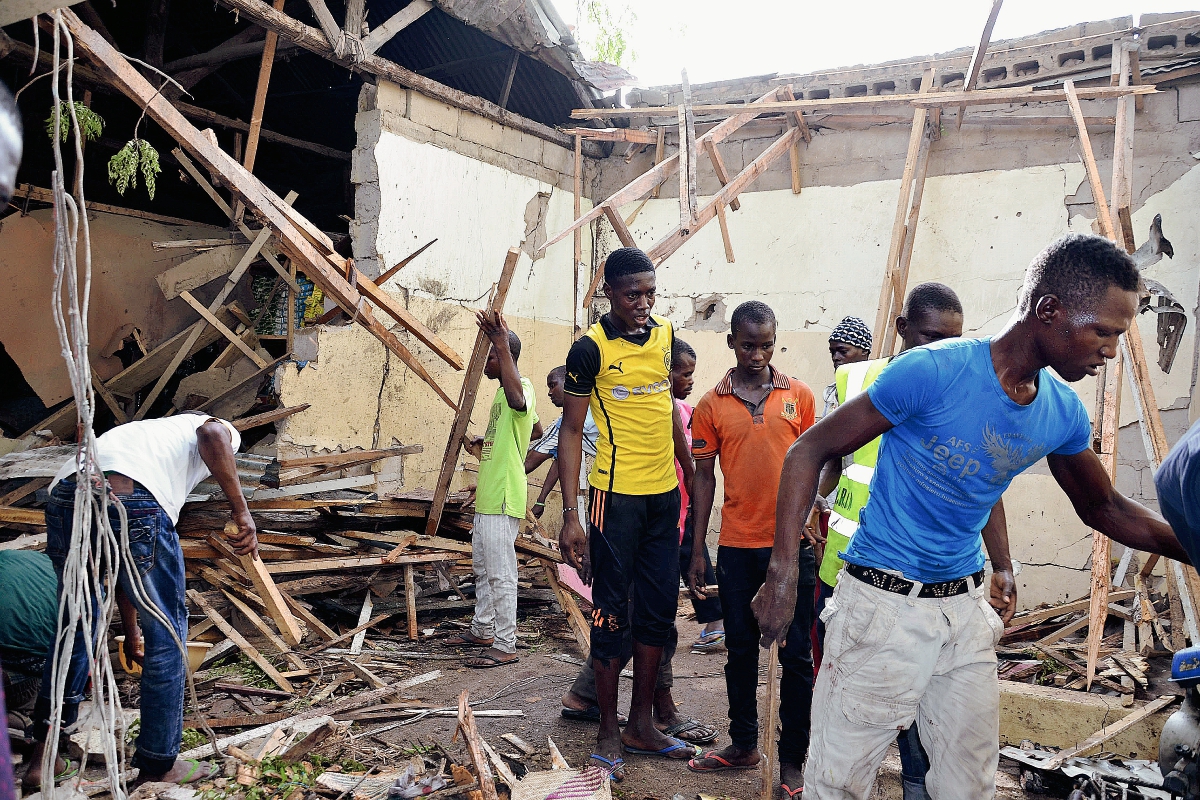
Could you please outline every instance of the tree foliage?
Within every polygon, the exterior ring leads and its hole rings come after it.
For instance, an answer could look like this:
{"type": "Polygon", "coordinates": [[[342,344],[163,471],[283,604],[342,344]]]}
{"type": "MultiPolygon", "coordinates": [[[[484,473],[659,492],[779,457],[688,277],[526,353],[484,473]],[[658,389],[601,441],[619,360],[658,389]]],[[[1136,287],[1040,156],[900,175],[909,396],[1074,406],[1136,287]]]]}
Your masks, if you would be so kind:
{"type": "Polygon", "coordinates": [[[136,189],[140,170],[150,199],[154,199],[156,177],[161,171],[158,152],[149,142],[138,138],[133,138],[113,156],[108,165],[109,184],[114,184],[119,194],[123,196],[127,188],[131,186],[136,189]]]}
{"type": "Polygon", "coordinates": [[[635,54],[630,48],[630,30],[638,18],[631,7],[622,3],[616,11],[607,0],[583,0],[581,22],[585,21],[591,37],[592,52],[587,55],[596,60],[620,66],[637,58],[635,54]]]}
{"type": "MultiPolygon", "coordinates": [[[[97,139],[101,134],[105,123],[103,119],[80,101],[74,101],[75,114],[85,139],[89,141],[97,139]]],[[[62,100],[59,109],[59,134],[61,141],[65,143],[68,139],[71,128],[70,104],[62,100]]],[[[50,115],[45,121],[47,135],[54,138],[54,112],[52,107],[50,115]]]]}

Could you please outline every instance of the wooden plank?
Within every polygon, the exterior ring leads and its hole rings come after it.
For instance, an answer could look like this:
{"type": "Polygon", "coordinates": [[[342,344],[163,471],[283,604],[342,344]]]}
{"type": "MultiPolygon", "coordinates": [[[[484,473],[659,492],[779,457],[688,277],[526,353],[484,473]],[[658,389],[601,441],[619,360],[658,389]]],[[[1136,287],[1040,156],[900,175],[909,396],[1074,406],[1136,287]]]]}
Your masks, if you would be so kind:
{"type": "Polygon", "coordinates": [[[681,190],[681,230],[688,231],[696,219],[697,213],[697,146],[694,115],[692,109],[691,91],[686,69],[681,71],[682,103],[679,108],[679,135],[681,190]]]}
{"type": "Polygon", "coordinates": [[[211,172],[221,175],[231,189],[270,227],[277,232],[282,247],[312,281],[317,283],[335,303],[353,311],[353,317],[419,375],[424,371],[409,351],[389,329],[375,318],[359,293],[329,264],[278,206],[282,201],[228,155],[202,135],[107,42],[67,9],[63,16],[80,52],[112,74],[112,84],[144,108],[152,119],[197,157],[211,172]]]}
{"type": "Polygon", "coordinates": [[[506,108],[509,99],[512,86],[520,60],[520,51],[514,48],[500,96],[498,100],[498,104],[501,109],[506,108]]]}
{"type": "Polygon", "coordinates": [[[361,631],[364,631],[395,615],[399,611],[390,611],[376,616],[370,620],[358,626],[327,641],[316,647],[304,652],[304,655],[311,656],[319,653],[340,642],[350,639],[361,631]]]}
{"type": "MultiPolygon", "coordinates": [[[[573,260],[572,309],[572,339],[578,333],[579,285],[582,262],[582,228],[576,227],[573,232],[573,260]]],[[[573,187],[573,214],[577,220],[581,215],[583,159],[582,152],[582,136],[577,134],[574,138],[573,187]]]]}
{"type": "Polygon", "coordinates": [[[343,49],[343,33],[323,0],[308,0],[308,4],[314,15],[331,48],[338,53],[343,49]]]}
{"type": "Polygon", "coordinates": [[[0,506],[0,523],[11,523],[45,527],[45,514],[44,509],[30,509],[7,506],[0,506]]]}
{"type": "Polygon", "coordinates": [[[241,418],[232,422],[233,426],[239,431],[244,431],[256,427],[276,422],[288,418],[309,408],[310,404],[305,403],[296,406],[281,408],[248,417],[241,418]]]}
{"type": "MultiPolygon", "coordinates": [[[[892,297],[899,265],[899,260],[906,232],[906,222],[911,204],[912,187],[917,164],[926,135],[926,125],[927,111],[919,107],[915,112],[900,187],[899,196],[884,273],[873,331],[871,358],[878,358],[882,355],[886,328],[892,324],[889,316],[892,306],[892,297]]],[[[921,93],[928,93],[933,86],[934,71],[931,66],[924,70],[921,85],[921,93]]]]}
{"type": "MultiPolygon", "coordinates": [[[[195,227],[211,227],[210,223],[157,214],[136,209],[95,202],[88,200],[85,205],[88,212],[106,213],[157,222],[172,226],[195,227]]],[[[41,203],[53,204],[53,193],[49,190],[34,186],[30,184],[20,184],[14,192],[13,201],[18,202],[28,199],[41,203]]]]}
{"type": "MultiPolygon", "coordinates": [[[[1088,608],[1090,604],[1089,597],[1079,600],[1045,609],[1039,609],[1015,615],[1009,627],[1025,624],[1036,624],[1064,614],[1077,612],[1088,608]]],[[[1133,589],[1110,592],[1110,602],[1120,602],[1133,598],[1135,593],[1133,589]]]]}
{"type": "Polygon", "coordinates": [[[1084,756],[1099,747],[1113,737],[1137,724],[1142,720],[1167,707],[1180,699],[1177,695],[1170,694],[1162,696],[1150,701],[1138,709],[1113,724],[1102,728],[1075,747],[1060,751],[1043,766],[1047,770],[1058,770],[1067,759],[1084,756]]]}
{"type": "Polygon", "coordinates": [[[544,564],[543,568],[546,579],[554,593],[562,610],[567,614],[569,624],[582,653],[586,656],[590,651],[590,626],[572,596],[560,582],[557,573],[557,566],[553,564],[544,564]]]}
{"type": "Polygon", "coordinates": [[[735,263],[735,259],[727,223],[725,206],[721,204],[717,206],[716,211],[726,258],[728,263],[735,263]]]}
{"type": "Polygon", "coordinates": [[[372,30],[361,42],[363,55],[370,55],[374,53],[402,30],[416,21],[433,8],[433,3],[428,0],[413,0],[409,4],[391,16],[382,24],[372,30]]]}
{"type": "MultiPolygon", "coordinates": [[[[983,60],[990,42],[991,36],[1004,0],[993,0],[992,6],[984,26],[979,43],[973,53],[963,87],[964,93],[969,93],[975,90],[980,74],[983,60]]],[[[956,122],[956,130],[961,127],[967,104],[959,104],[956,122]]]]}
{"type": "Polygon", "coordinates": [[[280,595],[293,613],[307,624],[309,629],[328,642],[337,638],[337,634],[327,626],[308,609],[294,599],[286,592],[280,590],[280,595]]]}
{"type": "MultiPolygon", "coordinates": [[[[547,240],[539,251],[539,257],[551,246],[562,240],[573,231],[599,218],[603,213],[603,205],[608,204],[616,208],[639,199],[648,193],[656,190],[680,168],[679,152],[663,159],[652,168],[617,191],[600,204],[594,206],[590,211],[575,219],[572,224],[547,240]]],[[[761,113],[758,109],[766,99],[777,97],[778,89],[772,89],[751,104],[741,106],[743,113],[733,115],[700,137],[698,144],[702,146],[707,138],[718,144],[761,113]],[[745,111],[746,107],[754,110],[745,111]]],[[[675,109],[670,109],[670,115],[675,116],[675,109]]],[[[623,117],[628,109],[621,109],[623,117]]]]}
{"type": "Polygon", "coordinates": [[[207,322],[211,325],[261,369],[266,367],[267,362],[255,352],[235,333],[226,326],[201,303],[197,300],[187,290],[178,294],[207,322]]]}
{"type": "Polygon", "coordinates": [[[480,746],[480,738],[469,703],[469,691],[464,689],[458,699],[458,728],[463,734],[465,743],[475,768],[483,800],[498,800],[498,796],[491,771],[487,760],[480,746]]]}
{"type": "Polygon", "coordinates": [[[30,549],[43,550],[46,544],[47,534],[24,534],[19,536],[15,539],[0,543],[0,551],[9,550],[25,550],[30,549]]]}
{"type": "Polygon", "coordinates": [[[374,484],[376,479],[374,474],[326,480],[315,482],[288,486],[275,489],[256,489],[249,499],[260,500],[277,499],[318,492],[351,489],[361,489],[374,484]]]}
{"type": "MultiPolygon", "coordinates": [[[[621,243],[625,247],[636,247],[637,243],[619,211],[611,206],[607,204],[603,206],[603,213],[612,226],[614,231],[621,243]]],[[[585,298],[585,305],[588,303],[585,298]]]]}
{"type": "MultiPolygon", "coordinates": [[[[427,536],[436,534],[444,508],[466,430],[469,423],[490,345],[488,338],[483,332],[478,331],[460,394],[458,407],[449,435],[425,530],[427,536]]],[[[509,248],[496,290],[488,309],[493,314],[502,310],[521,251],[517,248],[509,248]]],[[[391,564],[394,556],[398,556],[398,550],[387,556],[391,564]]]]}
{"type": "Polygon", "coordinates": [[[284,677],[263,657],[259,651],[255,648],[206,601],[201,593],[195,590],[187,590],[187,596],[204,614],[210,618],[226,637],[237,645],[255,665],[259,667],[266,675],[282,689],[288,692],[294,692],[294,688],[288,680],[284,677]]]}
{"type": "Polygon", "coordinates": [[[155,278],[165,298],[169,300],[178,296],[181,291],[190,291],[231,272],[240,257],[240,249],[237,245],[225,244],[202,252],[158,274],[155,278]]]}
{"type": "MultiPolygon", "coordinates": [[[[1087,666],[1088,671],[1085,675],[1089,689],[1099,654],[1105,621],[1108,615],[1109,596],[1111,587],[1111,540],[1099,531],[1093,530],[1092,557],[1087,666]]],[[[1121,359],[1114,359],[1105,366],[1101,407],[1097,411],[1097,417],[1101,422],[1100,458],[1111,481],[1115,482],[1122,373],[1121,359]]]]}
{"type": "MultiPolygon", "coordinates": [[[[656,167],[663,162],[664,158],[665,144],[665,128],[661,126],[657,128],[657,135],[655,145],[655,149],[654,164],[656,167]]],[[[651,197],[657,198],[660,196],[661,184],[654,187],[651,197]]],[[[706,138],[702,138],[706,146],[711,139],[706,138]]],[[[580,215],[576,213],[576,219],[580,215]]]]}
{"type": "Polygon", "coordinates": [[[338,453],[331,453],[303,458],[287,459],[280,459],[280,470],[286,470],[307,467],[357,465],[396,456],[423,452],[423,446],[417,445],[370,450],[355,450],[338,453]]]}
{"type": "Polygon", "coordinates": [[[406,564],[403,569],[407,628],[409,640],[417,641],[418,637],[417,606],[416,599],[416,588],[414,578],[414,568],[412,564],[406,564]]]}
{"type": "Polygon", "coordinates": [[[0,506],[10,506],[41,489],[48,486],[53,478],[44,477],[40,478],[34,478],[27,481],[21,486],[0,497],[0,506]]]}
{"type": "MultiPolygon", "coordinates": [[[[386,688],[388,685],[385,681],[366,667],[357,663],[347,656],[343,656],[342,661],[358,678],[362,680],[369,686],[374,689],[386,688]]],[[[355,636],[365,636],[365,631],[361,631],[355,636]]]]}
{"type": "MultiPolygon", "coordinates": [[[[1075,620],[1056,630],[1034,643],[1034,646],[1048,646],[1057,642],[1066,637],[1074,634],[1088,627],[1090,618],[1086,616],[1079,619],[1075,620]]],[[[1105,609],[1105,614],[1107,617],[1107,609],[1105,609]]]]}
{"type": "MultiPolygon", "coordinates": [[[[267,612],[279,629],[282,636],[292,646],[299,645],[302,635],[293,615],[284,601],[262,560],[256,555],[238,555],[234,555],[252,582],[259,596],[263,599],[267,612]]],[[[225,536],[232,536],[238,533],[236,524],[231,522],[225,525],[225,536]]],[[[228,547],[225,541],[215,537],[209,537],[210,543],[217,542],[228,547]]]]}
{"type": "Polygon", "coordinates": [[[1082,157],[1092,193],[1098,219],[1103,235],[1113,241],[1118,241],[1112,225],[1112,219],[1088,134],[1079,101],[1082,96],[1082,91],[1075,88],[1072,80],[1065,80],[1064,90],[1071,113],[1076,122],[1082,157]]]}
{"type": "Polygon", "coordinates": [[[657,143],[664,129],[660,126],[655,129],[623,128],[569,128],[563,129],[563,133],[591,140],[648,145],[657,143]]]}
{"type": "MultiPolygon", "coordinates": [[[[883,96],[845,97],[823,99],[763,102],[754,114],[790,112],[891,105],[910,105],[916,107],[956,106],[965,102],[971,105],[1001,105],[1037,102],[1065,102],[1068,98],[1062,89],[1036,89],[1027,86],[986,90],[944,92],[928,95],[920,93],[883,96]]],[[[1084,87],[1076,90],[1078,99],[1110,99],[1126,95],[1136,96],[1154,94],[1153,86],[1132,86],[1128,87],[1084,87]]],[[[728,103],[693,105],[693,113],[698,116],[710,117],[745,114],[749,104],[728,103]]],[[[652,117],[671,117],[675,115],[675,107],[654,107],[622,108],[619,116],[633,119],[652,117]]],[[[594,119],[614,116],[611,108],[598,109],[576,109],[571,112],[572,119],[594,119]]]]}
{"type": "MultiPolygon", "coordinates": [[[[797,141],[789,150],[789,161],[791,181],[792,194],[798,194],[802,193],[801,172],[801,164],[799,146],[797,141]]],[[[806,143],[811,140],[811,134],[801,112],[788,113],[788,125],[801,128],[803,137],[806,143]]],[[[795,100],[792,85],[781,87],[782,98],[786,100],[795,100]]]]}
{"type": "Polygon", "coordinates": [[[457,560],[460,555],[453,553],[400,554],[394,561],[388,561],[386,557],[374,556],[343,558],[301,560],[297,561],[273,562],[267,565],[268,572],[274,575],[359,569],[387,566],[394,564],[421,564],[457,560]]]}
{"type": "Polygon", "coordinates": [[[762,757],[760,772],[760,800],[774,800],[776,793],[775,775],[777,760],[776,738],[777,734],[779,707],[779,665],[778,642],[772,642],[770,647],[768,668],[766,680],[767,686],[765,722],[760,731],[759,751],[762,757]]]}
{"type": "MultiPolygon", "coordinates": [[[[722,186],[727,185],[730,181],[730,177],[726,166],[716,144],[710,139],[705,139],[703,146],[708,155],[715,174],[722,186]]],[[[735,198],[729,203],[729,208],[735,211],[740,209],[740,201],[735,198]]]]}
{"type": "MultiPolygon", "coordinates": [[[[266,98],[278,41],[278,33],[267,29],[251,114],[245,152],[242,162],[248,172],[253,172],[261,130],[266,98]]],[[[283,9],[284,0],[274,0],[273,8],[280,13],[283,9]]],[[[235,213],[235,219],[240,221],[242,215],[235,213]]]]}
{"type": "MultiPolygon", "coordinates": [[[[371,617],[371,613],[373,609],[373,601],[371,589],[369,587],[364,595],[363,601],[359,616],[356,624],[360,626],[364,625],[371,617]]],[[[365,642],[366,630],[362,629],[353,637],[349,648],[350,654],[355,656],[360,655],[365,642]]]]}

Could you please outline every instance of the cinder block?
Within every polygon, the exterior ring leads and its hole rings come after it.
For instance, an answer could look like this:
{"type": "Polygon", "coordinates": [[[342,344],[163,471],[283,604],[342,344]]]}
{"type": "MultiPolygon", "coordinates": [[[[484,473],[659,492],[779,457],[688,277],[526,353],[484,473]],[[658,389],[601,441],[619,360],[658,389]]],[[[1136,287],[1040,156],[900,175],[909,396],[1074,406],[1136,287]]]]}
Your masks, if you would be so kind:
{"type": "Polygon", "coordinates": [[[468,112],[460,112],[458,132],[459,137],[479,144],[494,150],[502,150],[503,130],[501,125],[478,115],[468,112]]]}
{"type": "MultiPolygon", "coordinates": [[[[553,186],[560,186],[561,174],[540,164],[535,164],[532,177],[541,182],[553,186]]],[[[567,190],[573,192],[573,186],[567,190]]]]}
{"type": "Polygon", "coordinates": [[[378,182],[378,169],[373,146],[356,148],[352,153],[350,181],[354,184],[363,184],[373,182],[378,182]]]}
{"type": "Polygon", "coordinates": [[[415,123],[393,112],[384,112],[381,117],[381,126],[384,131],[401,136],[417,143],[429,143],[432,139],[435,131],[427,126],[415,123]]]}
{"type": "MultiPolygon", "coordinates": [[[[411,91],[390,81],[380,80],[376,85],[373,107],[381,111],[390,111],[407,116],[409,109],[409,104],[411,91]]],[[[367,92],[360,92],[360,102],[364,102],[367,96],[367,92]]]]}
{"type": "Polygon", "coordinates": [[[497,149],[524,160],[540,164],[543,154],[544,139],[507,127],[503,127],[500,145],[497,149]]]}
{"type": "Polygon", "coordinates": [[[453,136],[458,136],[460,109],[430,98],[416,91],[409,92],[408,119],[416,123],[453,136]]]}
{"type": "Polygon", "coordinates": [[[573,169],[574,155],[572,151],[549,143],[544,143],[541,161],[542,165],[555,170],[561,173],[570,174],[573,169]]]}

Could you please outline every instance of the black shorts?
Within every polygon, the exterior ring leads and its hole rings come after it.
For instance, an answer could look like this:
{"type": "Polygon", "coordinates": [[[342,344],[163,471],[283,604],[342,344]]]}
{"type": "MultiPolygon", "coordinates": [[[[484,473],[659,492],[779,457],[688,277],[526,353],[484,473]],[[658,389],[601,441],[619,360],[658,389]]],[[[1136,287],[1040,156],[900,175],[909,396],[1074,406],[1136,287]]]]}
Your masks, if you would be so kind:
{"type": "Polygon", "coordinates": [[[677,609],[679,586],[679,522],[681,497],[678,488],[664,493],[649,495],[627,495],[608,492],[591,487],[589,499],[589,541],[593,580],[592,584],[591,651],[593,658],[607,660],[621,657],[621,641],[624,631],[631,627],[634,641],[650,646],[664,646],[670,638],[677,609]]]}

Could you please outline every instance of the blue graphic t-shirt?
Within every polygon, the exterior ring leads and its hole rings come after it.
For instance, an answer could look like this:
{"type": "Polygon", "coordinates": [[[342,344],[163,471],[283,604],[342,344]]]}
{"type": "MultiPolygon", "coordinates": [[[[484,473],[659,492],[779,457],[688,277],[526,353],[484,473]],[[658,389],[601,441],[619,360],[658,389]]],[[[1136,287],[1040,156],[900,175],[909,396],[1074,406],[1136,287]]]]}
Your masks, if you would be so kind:
{"type": "Polygon", "coordinates": [[[955,339],[910,350],[888,365],[867,391],[873,404],[895,427],[883,435],[879,456],[860,524],[843,559],[851,563],[899,572],[907,578],[927,583],[951,580],[977,572],[984,564],[980,533],[992,508],[1015,476],[1048,454],[1075,455],[1090,446],[1091,427],[1085,407],[1075,392],[1045,369],[1040,372],[1035,400],[1028,406],[1020,406],[1005,394],[992,364],[989,339],[955,339]]]}

